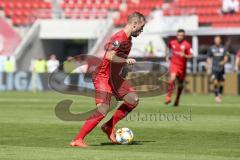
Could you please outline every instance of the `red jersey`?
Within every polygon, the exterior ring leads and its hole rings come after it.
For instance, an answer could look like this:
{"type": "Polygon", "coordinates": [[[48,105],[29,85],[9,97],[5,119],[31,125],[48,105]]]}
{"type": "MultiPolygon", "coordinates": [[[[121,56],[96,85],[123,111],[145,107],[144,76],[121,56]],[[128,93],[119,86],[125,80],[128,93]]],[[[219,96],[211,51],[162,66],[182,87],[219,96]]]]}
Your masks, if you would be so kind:
{"type": "Polygon", "coordinates": [[[186,65],[187,59],[181,56],[180,53],[180,52],[184,52],[185,55],[192,55],[192,51],[190,43],[189,43],[185,40],[181,41],[183,42],[179,42],[176,40],[172,40],[168,45],[169,49],[170,49],[172,54],[171,59],[171,66],[173,66],[173,65],[182,69],[185,69],[186,67],[186,65]]]}
{"type": "Polygon", "coordinates": [[[236,57],[239,57],[240,59],[240,50],[238,50],[236,57]]]}
{"type": "Polygon", "coordinates": [[[127,58],[128,56],[132,46],[131,37],[129,39],[126,34],[123,30],[121,30],[113,35],[105,46],[106,52],[103,58],[103,60],[96,72],[96,77],[105,78],[110,78],[111,72],[115,74],[113,75],[118,75],[121,71],[124,65],[125,65],[124,63],[120,63],[110,62],[111,61],[107,59],[106,56],[107,51],[112,50],[116,51],[116,55],[122,58],[128,59],[127,58]]]}

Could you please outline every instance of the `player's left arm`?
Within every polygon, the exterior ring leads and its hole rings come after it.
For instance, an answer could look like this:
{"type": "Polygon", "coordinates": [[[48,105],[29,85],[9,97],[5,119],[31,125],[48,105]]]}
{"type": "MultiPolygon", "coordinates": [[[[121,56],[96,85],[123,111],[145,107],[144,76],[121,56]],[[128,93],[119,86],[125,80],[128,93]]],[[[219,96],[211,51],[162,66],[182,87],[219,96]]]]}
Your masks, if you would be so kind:
{"type": "Polygon", "coordinates": [[[193,53],[191,45],[189,45],[186,50],[186,54],[185,52],[184,56],[186,59],[191,59],[193,57],[193,53]]]}
{"type": "Polygon", "coordinates": [[[237,73],[238,70],[238,67],[240,63],[240,56],[236,56],[235,65],[234,69],[237,73]]]}
{"type": "Polygon", "coordinates": [[[225,65],[226,64],[228,60],[229,53],[226,49],[224,52],[224,58],[220,63],[220,65],[225,65]]]}

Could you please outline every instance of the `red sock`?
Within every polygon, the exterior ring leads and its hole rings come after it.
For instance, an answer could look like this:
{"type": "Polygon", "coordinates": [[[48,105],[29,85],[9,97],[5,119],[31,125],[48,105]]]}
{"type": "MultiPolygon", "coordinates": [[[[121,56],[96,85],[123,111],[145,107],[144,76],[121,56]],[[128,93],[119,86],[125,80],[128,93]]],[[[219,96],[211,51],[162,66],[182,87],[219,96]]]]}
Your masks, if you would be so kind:
{"type": "Polygon", "coordinates": [[[169,80],[171,81],[168,82],[167,93],[167,97],[171,98],[172,92],[174,88],[174,81],[169,80]]]}
{"type": "Polygon", "coordinates": [[[83,140],[87,134],[89,134],[97,125],[105,116],[97,110],[97,111],[88,118],[82,127],[79,132],[76,136],[74,140],[83,140]]]}
{"type": "Polygon", "coordinates": [[[118,121],[122,120],[123,118],[127,116],[127,114],[131,112],[133,108],[137,107],[128,103],[124,102],[115,112],[111,119],[107,122],[106,121],[106,125],[112,128],[116,126],[114,125],[116,125],[118,121]]]}

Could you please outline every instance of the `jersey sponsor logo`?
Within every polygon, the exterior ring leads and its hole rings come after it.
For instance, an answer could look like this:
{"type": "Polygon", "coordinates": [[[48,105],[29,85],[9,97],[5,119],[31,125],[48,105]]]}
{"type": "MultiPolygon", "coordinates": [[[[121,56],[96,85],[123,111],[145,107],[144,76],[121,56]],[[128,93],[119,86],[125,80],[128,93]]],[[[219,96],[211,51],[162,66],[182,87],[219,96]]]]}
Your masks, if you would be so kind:
{"type": "MultiPolygon", "coordinates": [[[[131,45],[132,47],[131,41],[125,41],[121,42],[121,43],[119,47],[119,51],[123,52],[129,52],[131,49],[131,45]]],[[[127,53],[127,54],[128,54],[129,53],[127,53]]]]}
{"type": "Polygon", "coordinates": [[[223,52],[215,52],[214,55],[215,57],[219,57],[223,56],[223,52]]]}
{"type": "Polygon", "coordinates": [[[223,56],[224,55],[224,51],[225,51],[223,47],[219,48],[212,48],[211,50],[213,54],[213,56],[218,57],[223,56]]]}
{"type": "Polygon", "coordinates": [[[216,52],[216,49],[214,48],[212,48],[212,53],[216,52]]]}
{"type": "Polygon", "coordinates": [[[220,52],[224,52],[224,49],[222,48],[220,48],[220,52]]]}

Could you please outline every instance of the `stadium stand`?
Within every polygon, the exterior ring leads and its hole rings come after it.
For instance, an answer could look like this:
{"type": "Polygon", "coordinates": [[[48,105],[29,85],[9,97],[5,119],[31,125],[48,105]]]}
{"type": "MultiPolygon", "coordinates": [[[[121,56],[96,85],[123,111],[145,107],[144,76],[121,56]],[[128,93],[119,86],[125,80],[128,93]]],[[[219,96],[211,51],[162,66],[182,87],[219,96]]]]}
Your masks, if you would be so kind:
{"type": "Polygon", "coordinates": [[[136,3],[132,1],[127,1],[126,7],[126,11],[121,11],[118,19],[115,19],[115,25],[118,26],[123,25],[127,18],[127,15],[129,15],[129,13],[136,11],[138,11],[142,13],[146,16],[148,16],[152,10],[157,9],[161,7],[163,3],[163,0],[140,0],[140,1],[136,3]]]}
{"type": "Polygon", "coordinates": [[[169,7],[164,11],[164,15],[166,16],[175,15],[198,15],[199,19],[199,22],[200,26],[224,27],[240,27],[240,15],[239,13],[235,14],[229,14],[225,15],[221,14],[221,8],[222,4],[221,0],[206,0],[208,1],[202,0],[178,0],[169,4],[169,7]]]}
{"type": "Polygon", "coordinates": [[[6,0],[1,0],[0,3],[0,8],[4,11],[4,15],[9,18],[11,19],[13,25],[20,26],[25,25],[29,25],[33,23],[36,19],[37,18],[51,18],[51,2],[47,2],[43,0],[37,0],[33,1],[29,0],[10,0],[12,1],[6,0]],[[44,10],[44,12],[41,12],[41,10],[44,10]]]}
{"type": "Polygon", "coordinates": [[[1,16],[0,19],[0,36],[2,37],[2,41],[0,43],[4,43],[0,45],[2,45],[2,48],[0,50],[0,55],[8,56],[12,54],[12,53],[16,48],[19,44],[21,40],[20,36],[16,33],[14,29],[8,24],[6,22],[1,16]]]}
{"type": "MultiPolygon", "coordinates": [[[[95,18],[107,18],[108,13],[117,12],[118,14],[114,22],[116,26],[121,26],[126,19],[128,14],[134,11],[138,11],[143,13],[144,15],[148,15],[154,9],[159,8],[163,4],[163,0],[142,0],[134,1],[114,0],[63,0],[58,2],[59,7],[63,12],[65,18],[77,19],[81,19],[86,18],[84,19],[95,18]],[[125,7],[120,8],[124,5],[125,7]]],[[[53,9],[51,1],[37,0],[33,1],[29,0],[0,0],[0,9],[3,10],[5,16],[11,19],[13,25],[17,26],[21,26],[30,25],[38,18],[46,19],[48,18],[52,18],[52,13],[53,9]]]]}
{"type": "MultiPolygon", "coordinates": [[[[143,13],[145,15],[149,15],[152,10],[160,8],[164,4],[163,0],[131,0],[127,1],[121,0],[60,0],[58,5],[62,11],[65,18],[75,19],[79,19],[100,18],[106,18],[108,14],[114,12],[118,13],[115,18],[114,22],[116,26],[121,26],[126,19],[128,14],[134,11],[138,11],[143,13]]],[[[164,11],[164,16],[179,15],[198,15],[199,21],[200,26],[225,27],[240,27],[240,14],[222,15],[220,10],[221,10],[222,3],[221,0],[210,0],[206,1],[202,0],[177,0],[170,3],[168,7],[164,11]]],[[[6,17],[11,19],[13,25],[17,26],[21,26],[30,25],[38,18],[52,18],[52,13],[53,9],[51,1],[41,0],[37,0],[33,1],[29,0],[0,0],[0,8],[4,13],[6,17]]]]}

